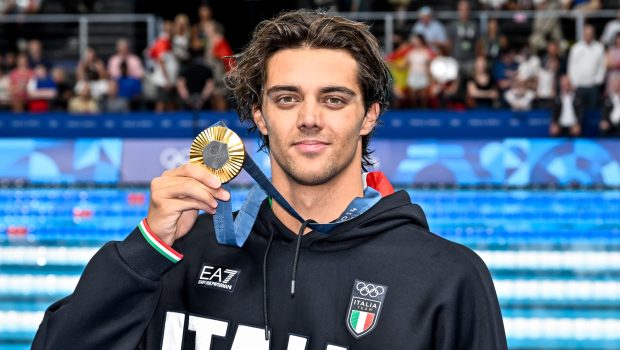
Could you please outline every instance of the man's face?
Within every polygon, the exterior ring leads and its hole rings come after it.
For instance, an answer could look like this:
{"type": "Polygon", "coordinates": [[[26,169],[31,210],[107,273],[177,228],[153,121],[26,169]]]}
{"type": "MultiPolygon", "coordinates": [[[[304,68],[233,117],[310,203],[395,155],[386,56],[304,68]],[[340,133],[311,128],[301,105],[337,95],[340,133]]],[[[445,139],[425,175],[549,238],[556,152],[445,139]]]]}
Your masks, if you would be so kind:
{"type": "Polygon", "coordinates": [[[583,35],[584,41],[589,42],[593,41],[595,36],[594,29],[593,27],[588,25],[584,29],[584,31],[583,35]]]}
{"type": "Polygon", "coordinates": [[[117,53],[121,55],[127,55],[129,51],[129,45],[127,41],[123,40],[119,40],[117,43],[117,53]]]}
{"type": "Polygon", "coordinates": [[[553,42],[549,42],[547,47],[547,51],[548,55],[553,56],[554,56],[558,55],[559,51],[558,45],[557,44],[553,42]]]}
{"type": "Polygon", "coordinates": [[[368,134],[375,125],[379,109],[378,104],[372,104],[365,114],[362,92],[357,80],[357,63],[351,55],[343,50],[300,48],[282,50],[274,54],[267,62],[267,76],[262,97],[262,109],[254,111],[254,120],[262,134],[269,136],[269,146],[272,159],[272,175],[283,174],[299,184],[308,186],[325,184],[351,167],[361,168],[361,137],[368,134]]]}
{"type": "Polygon", "coordinates": [[[458,15],[460,20],[465,21],[469,20],[469,3],[466,1],[459,1],[458,5],[458,15]]]}

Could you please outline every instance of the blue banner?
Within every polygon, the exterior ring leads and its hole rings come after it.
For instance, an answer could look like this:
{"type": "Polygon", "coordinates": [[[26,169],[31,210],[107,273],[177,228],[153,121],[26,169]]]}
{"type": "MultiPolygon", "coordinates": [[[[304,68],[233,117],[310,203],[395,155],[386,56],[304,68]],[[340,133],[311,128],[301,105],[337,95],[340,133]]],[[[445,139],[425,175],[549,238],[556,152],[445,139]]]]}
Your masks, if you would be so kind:
{"type": "MultiPolygon", "coordinates": [[[[431,140],[427,139],[393,140],[378,139],[371,142],[370,147],[376,151],[372,155],[378,169],[386,173],[393,183],[403,186],[422,185],[464,185],[527,186],[540,184],[602,186],[620,187],[620,139],[539,139],[509,138],[504,139],[470,140],[431,140]]],[[[167,170],[188,162],[190,139],[153,139],[81,138],[77,139],[0,139],[0,179],[14,180],[19,179],[35,183],[147,183],[167,170]]],[[[268,153],[258,150],[258,139],[245,139],[246,150],[269,177],[270,162],[268,153]]],[[[233,182],[244,186],[253,183],[249,176],[243,172],[233,182]]]]}
{"type": "MultiPolygon", "coordinates": [[[[186,112],[160,114],[148,113],[86,115],[74,115],[61,113],[37,114],[0,114],[0,137],[88,138],[92,137],[147,138],[190,138],[217,121],[223,121],[241,136],[248,136],[247,130],[250,125],[241,123],[234,112],[217,113],[213,112],[194,113],[186,112]]],[[[401,139],[424,138],[451,139],[472,139],[522,137],[547,137],[549,127],[551,112],[547,110],[537,110],[519,113],[501,110],[441,111],[417,110],[389,111],[381,117],[381,125],[377,128],[375,137],[380,138],[401,139]]],[[[600,117],[596,113],[585,116],[584,136],[598,136],[597,125],[600,117]]]]}

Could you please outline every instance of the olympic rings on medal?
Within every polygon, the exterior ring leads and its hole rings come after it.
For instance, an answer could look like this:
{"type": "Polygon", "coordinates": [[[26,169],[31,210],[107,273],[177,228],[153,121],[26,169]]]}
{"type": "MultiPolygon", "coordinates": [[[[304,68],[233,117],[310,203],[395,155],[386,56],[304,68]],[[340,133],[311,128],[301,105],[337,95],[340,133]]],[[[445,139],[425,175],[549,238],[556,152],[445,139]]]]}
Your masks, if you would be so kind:
{"type": "Polygon", "coordinates": [[[361,282],[358,282],[355,287],[358,292],[363,296],[369,296],[373,298],[375,298],[385,293],[385,288],[382,286],[376,286],[373,284],[361,282]]]}

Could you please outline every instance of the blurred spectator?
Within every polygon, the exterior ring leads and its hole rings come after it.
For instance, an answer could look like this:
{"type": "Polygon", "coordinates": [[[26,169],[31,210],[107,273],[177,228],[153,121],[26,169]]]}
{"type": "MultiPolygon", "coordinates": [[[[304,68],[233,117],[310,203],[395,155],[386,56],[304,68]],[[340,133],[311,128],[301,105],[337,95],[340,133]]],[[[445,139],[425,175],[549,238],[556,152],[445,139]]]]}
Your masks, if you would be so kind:
{"type": "Polygon", "coordinates": [[[71,86],[67,80],[65,73],[63,69],[59,67],[52,68],[52,78],[56,86],[57,92],[56,97],[52,101],[52,110],[57,111],[66,111],[68,106],[69,101],[73,95],[71,86]]]}
{"type": "Polygon", "coordinates": [[[499,10],[509,1],[507,0],[479,0],[479,2],[482,6],[484,9],[491,10],[499,10]]]}
{"type": "Polygon", "coordinates": [[[596,10],[600,9],[602,4],[600,0],[561,0],[562,6],[566,9],[570,9],[587,12],[596,10]]]}
{"type": "Polygon", "coordinates": [[[499,94],[493,78],[489,72],[486,56],[478,56],[475,61],[474,71],[472,77],[467,82],[467,89],[468,103],[469,107],[488,108],[497,107],[499,102],[499,94]]]}
{"type": "Polygon", "coordinates": [[[458,61],[447,54],[447,49],[445,48],[440,50],[437,56],[432,59],[430,65],[430,72],[431,80],[429,92],[430,104],[432,108],[446,108],[461,109],[464,107],[461,104],[462,100],[459,94],[459,88],[461,84],[461,80],[458,73],[459,69],[458,61]]]}
{"type": "Polygon", "coordinates": [[[392,12],[394,12],[396,23],[395,22],[396,27],[401,27],[406,25],[406,16],[410,6],[413,0],[386,0],[390,5],[392,12]]]}
{"type": "Polygon", "coordinates": [[[414,25],[412,29],[412,33],[422,35],[428,44],[435,52],[439,52],[439,48],[447,48],[447,37],[445,29],[443,25],[432,17],[432,10],[429,6],[424,6],[418,11],[419,19],[414,25]]]}
{"type": "Polygon", "coordinates": [[[57,95],[57,88],[54,81],[48,72],[46,66],[41,63],[34,68],[34,74],[29,81],[27,86],[28,98],[28,111],[37,113],[49,111],[51,102],[57,95]]]}
{"type": "Polygon", "coordinates": [[[509,0],[504,3],[503,9],[507,10],[514,11],[531,10],[532,9],[533,1],[531,0],[509,0]]]}
{"type": "Polygon", "coordinates": [[[198,9],[198,22],[192,28],[191,40],[190,45],[190,50],[197,52],[200,51],[204,51],[207,46],[208,48],[208,40],[205,33],[205,27],[210,23],[214,22],[212,10],[210,6],[206,4],[202,4],[198,9]]]}
{"type": "Polygon", "coordinates": [[[177,90],[180,98],[185,106],[190,109],[200,110],[204,108],[206,103],[209,99],[215,88],[215,84],[212,71],[203,63],[202,57],[194,57],[191,64],[181,73],[177,80],[177,90]]]}
{"type": "Polygon", "coordinates": [[[548,61],[557,61],[558,65],[558,76],[567,74],[567,60],[565,56],[560,53],[560,47],[557,43],[553,42],[549,42],[546,48],[546,52],[541,59],[541,66],[544,67],[548,65],[548,61]]]}
{"type": "Polygon", "coordinates": [[[464,78],[466,79],[472,75],[474,68],[474,62],[476,58],[476,47],[479,40],[479,32],[477,23],[470,19],[470,11],[469,2],[465,0],[458,1],[458,15],[459,19],[448,26],[448,37],[450,41],[451,52],[451,56],[458,60],[461,71],[466,74],[464,78]]]}
{"type": "Polygon", "coordinates": [[[96,51],[92,48],[87,48],[82,58],[76,68],[76,77],[77,81],[75,89],[78,95],[84,84],[88,84],[91,95],[95,100],[100,101],[108,92],[108,85],[107,74],[102,60],[97,57],[96,51]]]}
{"type": "Polygon", "coordinates": [[[103,110],[108,113],[128,113],[130,110],[129,101],[125,98],[118,95],[118,89],[116,81],[111,81],[109,85],[109,90],[108,95],[106,99],[103,104],[103,110]]]}
{"type": "Polygon", "coordinates": [[[613,80],[611,83],[610,92],[605,101],[605,103],[599,126],[603,134],[607,136],[620,136],[620,80],[613,80]]]}
{"type": "Polygon", "coordinates": [[[407,66],[408,68],[407,83],[409,94],[409,103],[411,107],[420,107],[424,108],[428,107],[429,97],[430,75],[429,65],[432,58],[432,54],[430,48],[428,47],[424,38],[421,34],[411,34],[410,41],[411,49],[407,55],[407,66]]]}
{"type": "Polygon", "coordinates": [[[127,100],[130,104],[131,109],[136,109],[139,103],[140,103],[139,99],[142,93],[142,82],[140,79],[130,76],[128,70],[128,66],[126,61],[122,61],[120,65],[120,72],[121,74],[119,78],[115,80],[116,88],[116,92],[118,96],[127,100]]]}
{"type": "Polygon", "coordinates": [[[581,134],[581,125],[583,118],[583,106],[580,98],[571,85],[570,79],[566,76],[562,76],[560,79],[560,93],[554,108],[552,122],[550,128],[550,134],[553,136],[577,136],[581,134]]]}
{"type": "Polygon", "coordinates": [[[512,110],[516,112],[525,112],[531,110],[532,104],[534,100],[535,96],[534,92],[527,88],[526,83],[522,80],[515,78],[513,81],[512,87],[504,93],[504,97],[506,101],[512,110]]]}
{"type": "Polygon", "coordinates": [[[213,12],[210,6],[204,3],[199,6],[198,11],[198,24],[200,25],[204,25],[209,22],[213,21],[213,12]]]}
{"type": "Polygon", "coordinates": [[[9,72],[15,68],[16,66],[16,56],[14,52],[7,52],[4,57],[2,64],[2,68],[5,72],[9,72]]]}
{"type": "Polygon", "coordinates": [[[213,21],[205,25],[205,33],[207,37],[207,41],[208,45],[206,49],[207,59],[207,63],[212,69],[216,80],[220,81],[225,73],[229,71],[233,62],[233,57],[232,59],[233,52],[228,42],[224,36],[224,28],[220,23],[213,21]]]}
{"type": "Polygon", "coordinates": [[[606,54],[607,77],[606,80],[606,94],[610,95],[612,91],[612,87],[616,81],[620,81],[620,32],[616,35],[614,45],[609,47],[606,54]]]}
{"type": "Polygon", "coordinates": [[[8,75],[7,75],[2,67],[0,67],[0,110],[4,110],[8,108],[10,104],[10,80],[8,75]]]}
{"type": "Polygon", "coordinates": [[[541,61],[538,56],[533,54],[527,46],[522,48],[522,49],[516,60],[519,64],[517,70],[517,78],[525,83],[527,88],[535,90],[536,88],[536,82],[537,76],[541,66],[541,61]]]}
{"type": "Polygon", "coordinates": [[[90,87],[88,83],[84,83],[82,87],[77,96],[70,99],[68,109],[70,113],[85,114],[94,114],[99,112],[99,106],[97,100],[93,99],[90,93],[90,87]]]}
{"type": "Polygon", "coordinates": [[[128,75],[137,79],[142,79],[144,75],[144,70],[143,65],[139,57],[130,52],[128,39],[118,39],[116,45],[116,54],[111,57],[108,62],[108,73],[111,78],[118,79],[121,75],[121,69],[120,67],[122,62],[126,62],[128,69],[128,75]]]}
{"type": "Polygon", "coordinates": [[[529,38],[529,46],[536,52],[545,48],[549,42],[563,43],[563,37],[561,25],[559,17],[551,15],[553,11],[557,11],[561,9],[561,6],[558,0],[539,0],[537,5],[535,1],[536,11],[532,28],[532,33],[529,38]]]}
{"type": "Polygon", "coordinates": [[[24,54],[19,54],[17,57],[16,67],[10,73],[10,81],[11,103],[13,112],[24,112],[27,100],[27,84],[32,75],[31,71],[28,64],[28,57],[24,54]]]}
{"type": "Polygon", "coordinates": [[[496,60],[499,56],[500,52],[508,46],[508,38],[500,33],[497,19],[490,19],[487,24],[487,30],[486,35],[482,36],[479,44],[478,55],[484,55],[492,61],[496,60]]]}
{"type": "Polygon", "coordinates": [[[584,31],[582,40],[573,45],[569,53],[568,66],[568,73],[570,80],[572,86],[576,88],[576,93],[585,109],[597,108],[600,87],[603,82],[605,75],[605,53],[603,45],[595,40],[595,33],[593,25],[586,25],[584,31]]]}
{"type": "Polygon", "coordinates": [[[560,71],[560,60],[556,57],[548,56],[538,71],[536,79],[537,80],[536,89],[537,108],[551,108],[554,100],[557,95],[557,85],[558,77],[562,75],[560,71]]]}
{"type": "Polygon", "coordinates": [[[156,112],[170,111],[174,109],[174,94],[176,81],[179,70],[179,62],[173,53],[170,39],[172,27],[167,20],[164,24],[164,29],[151,49],[149,55],[153,59],[154,65],[153,73],[151,75],[151,81],[156,88],[155,107],[156,112]]]}
{"type": "Polygon", "coordinates": [[[4,14],[33,14],[39,12],[41,5],[42,0],[5,0],[0,2],[0,12],[4,14]]]}
{"type": "Polygon", "coordinates": [[[50,69],[51,65],[50,61],[44,57],[43,53],[43,49],[41,41],[36,39],[34,39],[27,42],[27,49],[30,69],[34,69],[37,65],[44,65],[46,69],[50,69]]]}
{"type": "Polygon", "coordinates": [[[609,46],[613,46],[616,35],[620,32],[620,11],[619,9],[616,15],[616,18],[608,22],[605,26],[602,34],[600,39],[603,44],[609,46]]]}
{"type": "Polygon", "coordinates": [[[174,56],[178,62],[182,67],[189,63],[190,55],[189,51],[190,49],[190,37],[191,31],[189,19],[186,15],[182,14],[178,14],[174,20],[172,40],[172,52],[174,56]]]}
{"type": "Polygon", "coordinates": [[[501,94],[502,94],[511,87],[513,77],[516,77],[516,73],[518,65],[514,58],[514,51],[511,49],[507,49],[500,52],[499,59],[494,62],[492,71],[492,75],[497,84],[501,94]]]}
{"type": "Polygon", "coordinates": [[[103,61],[97,56],[96,51],[92,48],[87,48],[78,64],[76,68],[76,79],[78,80],[97,81],[106,79],[107,75],[103,61]]]}
{"type": "Polygon", "coordinates": [[[385,58],[393,78],[392,91],[393,95],[393,99],[392,103],[395,108],[403,108],[408,106],[408,89],[407,76],[408,72],[407,65],[407,56],[411,49],[406,33],[397,33],[394,34],[394,44],[395,50],[385,58]]]}
{"type": "Polygon", "coordinates": [[[158,57],[159,54],[164,51],[171,51],[172,49],[173,23],[169,20],[164,20],[162,24],[162,29],[158,36],[148,49],[147,57],[153,58],[158,57]]]}

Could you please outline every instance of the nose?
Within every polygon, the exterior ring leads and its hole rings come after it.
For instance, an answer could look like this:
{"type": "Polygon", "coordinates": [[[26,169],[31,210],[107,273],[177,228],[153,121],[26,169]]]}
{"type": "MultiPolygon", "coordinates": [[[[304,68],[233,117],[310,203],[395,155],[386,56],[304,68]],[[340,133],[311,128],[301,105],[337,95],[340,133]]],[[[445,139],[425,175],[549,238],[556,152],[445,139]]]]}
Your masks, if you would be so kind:
{"type": "Polygon", "coordinates": [[[313,129],[318,128],[319,130],[322,126],[320,112],[321,114],[320,104],[313,99],[305,99],[300,107],[297,122],[297,127],[301,129],[313,129]]]}

